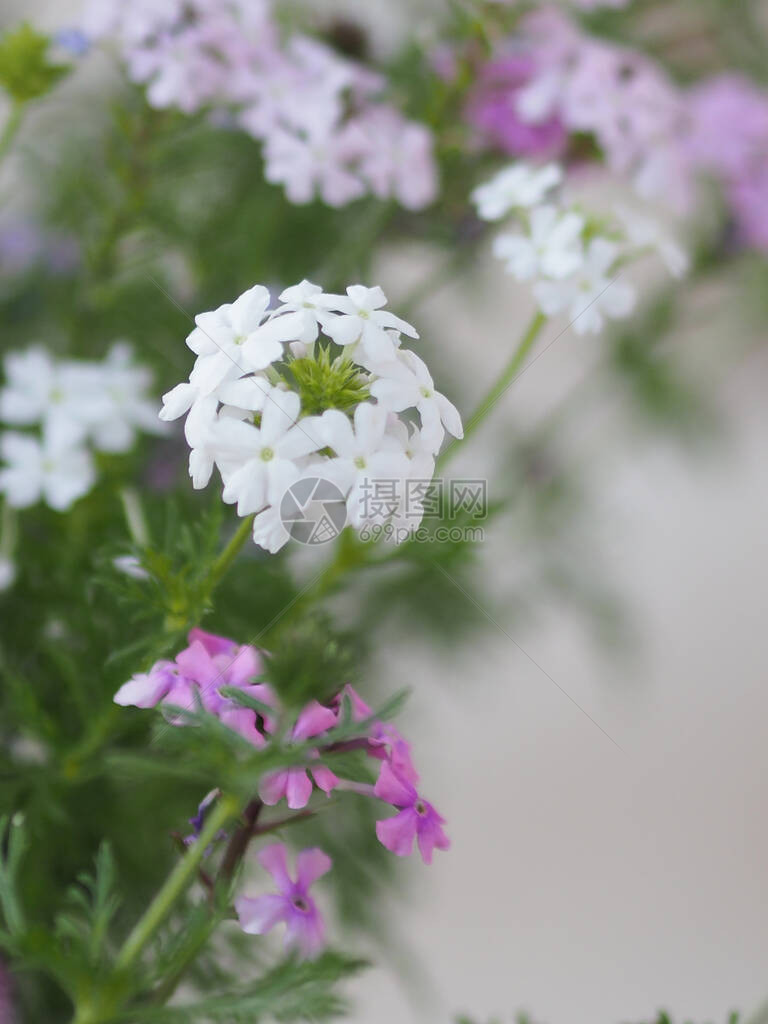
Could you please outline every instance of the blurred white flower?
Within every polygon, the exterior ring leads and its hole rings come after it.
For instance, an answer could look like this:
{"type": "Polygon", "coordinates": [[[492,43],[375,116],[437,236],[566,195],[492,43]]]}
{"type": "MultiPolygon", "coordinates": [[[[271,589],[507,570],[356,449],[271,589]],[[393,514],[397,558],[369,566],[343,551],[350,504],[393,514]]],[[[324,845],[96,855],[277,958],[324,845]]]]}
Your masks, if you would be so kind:
{"type": "Polygon", "coordinates": [[[476,188],[471,194],[471,198],[477,209],[478,216],[482,219],[492,221],[499,220],[514,209],[528,209],[541,203],[549,192],[562,181],[562,170],[559,165],[552,163],[539,167],[523,162],[517,162],[499,171],[492,179],[476,188]]]}
{"type": "Polygon", "coordinates": [[[147,369],[134,363],[130,346],[118,342],[103,361],[59,360],[40,346],[8,354],[4,361],[6,383],[0,391],[0,420],[12,426],[39,427],[39,435],[10,432],[2,436],[2,455],[7,465],[0,469],[0,489],[6,493],[10,505],[23,508],[41,499],[55,509],[64,510],[91,488],[96,476],[88,445],[111,454],[128,451],[135,442],[137,431],[161,433],[154,403],[147,397],[152,378],[147,369]]]}
{"type": "Polygon", "coordinates": [[[671,274],[678,279],[684,277],[689,270],[690,262],[688,255],[682,247],[665,229],[657,220],[641,212],[618,204],[615,211],[626,233],[627,241],[637,249],[649,249],[657,252],[671,274]]]}
{"type": "Polygon", "coordinates": [[[533,291],[543,313],[551,316],[566,310],[572,327],[579,334],[598,332],[603,329],[605,318],[618,319],[628,316],[634,308],[636,295],[632,286],[618,279],[619,270],[615,269],[620,250],[618,244],[599,237],[592,240],[587,248],[583,264],[575,274],[563,280],[541,280],[534,287],[533,291]]]}
{"type": "Polygon", "coordinates": [[[584,217],[572,211],[561,212],[554,205],[546,204],[535,208],[530,212],[528,233],[503,233],[494,240],[493,254],[505,262],[510,273],[519,281],[526,281],[541,276],[559,279],[567,276],[578,268],[583,258],[582,232],[585,225],[584,217]]]}
{"type": "Polygon", "coordinates": [[[27,507],[42,499],[53,509],[64,511],[90,490],[95,480],[95,471],[90,454],[84,447],[63,445],[49,436],[41,441],[31,435],[14,432],[8,432],[0,436],[0,455],[6,464],[0,471],[0,491],[4,492],[8,504],[15,508],[27,507]]]}

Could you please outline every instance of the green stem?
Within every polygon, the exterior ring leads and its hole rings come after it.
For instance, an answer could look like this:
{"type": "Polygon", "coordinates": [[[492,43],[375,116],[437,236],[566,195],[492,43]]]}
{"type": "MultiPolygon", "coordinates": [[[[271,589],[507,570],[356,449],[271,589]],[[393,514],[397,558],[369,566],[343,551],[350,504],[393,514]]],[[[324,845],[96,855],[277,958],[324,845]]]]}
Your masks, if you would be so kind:
{"type": "Polygon", "coordinates": [[[244,519],[227,545],[215,561],[210,574],[210,585],[212,591],[228,571],[251,533],[255,516],[251,515],[244,519]]]}
{"type": "Polygon", "coordinates": [[[0,163],[5,158],[9,151],[21,125],[23,119],[24,109],[24,104],[17,101],[12,107],[8,118],[0,136],[0,163]]]}
{"type": "Polygon", "coordinates": [[[233,798],[225,795],[221,797],[212,810],[199,836],[183,858],[178,862],[164,884],[126,940],[115,961],[117,970],[124,971],[133,966],[142,951],[171,910],[175,902],[193,881],[208,847],[222,827],[238,814],[238,804],[233,798]]]}
{"type": "MultiPolygon", "coordinates": [[[[522,368],[540,333],[547,319],[543,313],[537,312],[532,318],[526,331],[512,355],[506,366],[470,417],[465,429],[461,444],[465,443],[483,423],[493,408],[511,385],[522,368]]],[[[453,441],[437,460],[436,473],[442,468],[459,448],[461,442],[453,441]]]]}

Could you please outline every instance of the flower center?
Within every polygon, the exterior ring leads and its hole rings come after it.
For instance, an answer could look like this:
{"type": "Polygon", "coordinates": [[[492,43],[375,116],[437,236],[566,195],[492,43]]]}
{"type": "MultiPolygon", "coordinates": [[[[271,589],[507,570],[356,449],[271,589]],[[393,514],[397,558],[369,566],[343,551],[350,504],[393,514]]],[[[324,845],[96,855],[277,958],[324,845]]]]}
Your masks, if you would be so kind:
{"type": "Polygon", "coordinates": [[[432,391],[426,387],[422,386],[419,390],[423,397],[428,398],[432,397],[432,391]]]}
{"type": "Polygon", "coordinates": [[[292,902],[294,908],[303,913],[308,912],[309,908],[307,901],[301,897],[293,897],[292,902]]]}
{"type": "Polygon", "coordinates": [[[359,469],[364,469],[366,466],[366,462],[364,456],[358,456],[354,458],[354,465],[359,469]]]}
{"type": "Polygon", "coordinates": [[[427,812],[426,806],[423,801],[419,800],[415,806],[416,813],[421,816],[424,816],[427,812]]]}
{"type": "Polygon", "coordinates": [[[273,460],[274,456],[274,452],[272,448],[268,447],[264,447],[261,451],[261,459],[266,462],[273,460]]]}

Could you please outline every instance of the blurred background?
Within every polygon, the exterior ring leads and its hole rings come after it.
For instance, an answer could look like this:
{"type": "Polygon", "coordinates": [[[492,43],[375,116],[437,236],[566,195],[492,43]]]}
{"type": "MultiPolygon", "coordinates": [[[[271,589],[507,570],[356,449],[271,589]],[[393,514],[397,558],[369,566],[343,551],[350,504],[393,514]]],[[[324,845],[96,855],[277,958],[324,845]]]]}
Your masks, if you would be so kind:
{"type": "MultiPolygon", "coordinates": [[[[426,791],[448,819],[454,848],[428,870],[409,864],[410,886],[392,900],[391,915],[406,943],[356,985],[358,1024],[447,1022],[458,1012],[507,1020],[523,1008],[537,1021],[586,1024],[648,1017],[663,1006],[682,1018],[722,1020],[731,1009],[752,1010],[768,993],[768,839],[765,762],[768,660],[764,629],[768,598],[768,459],[768,347],[764,321],[746,312],[753,275],[749,266],[684,286],[673,335],[663,340],[664,356],[701,405],[670,428],[642,410],[629,386],[604,371],[603,344],[549,323],[533,360],[454,468],[494,479],[492,452],[517,438],[511,458],[531,458],[524,471],[540,482],[578,479],[578,499],[562,521],[557,503],[548,508],[559,524],[533,538],[526,524],[541,508],[526,497],[524,472],[514,514],[491,524],[480,554],[482,585],[466,603],[466,616],[480,621],[468,640],[437,650],[431,636],[389,620],[378,635],[373,665],[382,688],[414,687],[403,727],[415,739],[426,791]],[[552,417],[564,415],[567,430],[551,431],[552,417]],[[422,966],[427,980],[408,980],[422,966]],[[589,580],[579,594],[573,580],[589,580]]],[[[435,368],[465,414],[485,389],[533,310],[527,288],[514,286],[483,244],[468,272],[428,290],[409,311],[431,355],[446,353],[435,368]]],[[[439,264],[441,255],[422,243],[403,243],[379,253],[372,279],[382,283],[394,311],[439,264]]],[[[403,5],[371,1],[345,8],[372,33],[375,49],[391,53],[411,31],[417,16],[403,5]]],[[[48,29],[73,24],[77,3],[5,2],[3,22],[23,16],[48,29]]],[[[594,203],[618,186],[591,178],[583,187],[594,203]]],[[[65,105],[82,83],[74,83],[57,100],[65,105]]]]}

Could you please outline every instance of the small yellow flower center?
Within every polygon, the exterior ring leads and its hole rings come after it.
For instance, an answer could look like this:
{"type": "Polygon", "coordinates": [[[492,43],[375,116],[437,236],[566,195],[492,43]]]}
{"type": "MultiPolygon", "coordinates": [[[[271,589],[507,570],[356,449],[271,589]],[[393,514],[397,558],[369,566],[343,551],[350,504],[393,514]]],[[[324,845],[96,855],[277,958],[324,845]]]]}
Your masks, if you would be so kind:
{"type": "Polygon", "coordinates": [[[264,447],[261,451],[261,458],[264,462],[268,462],[274,459],[274,452],[272,448],[268,447],[264,447]]]}

